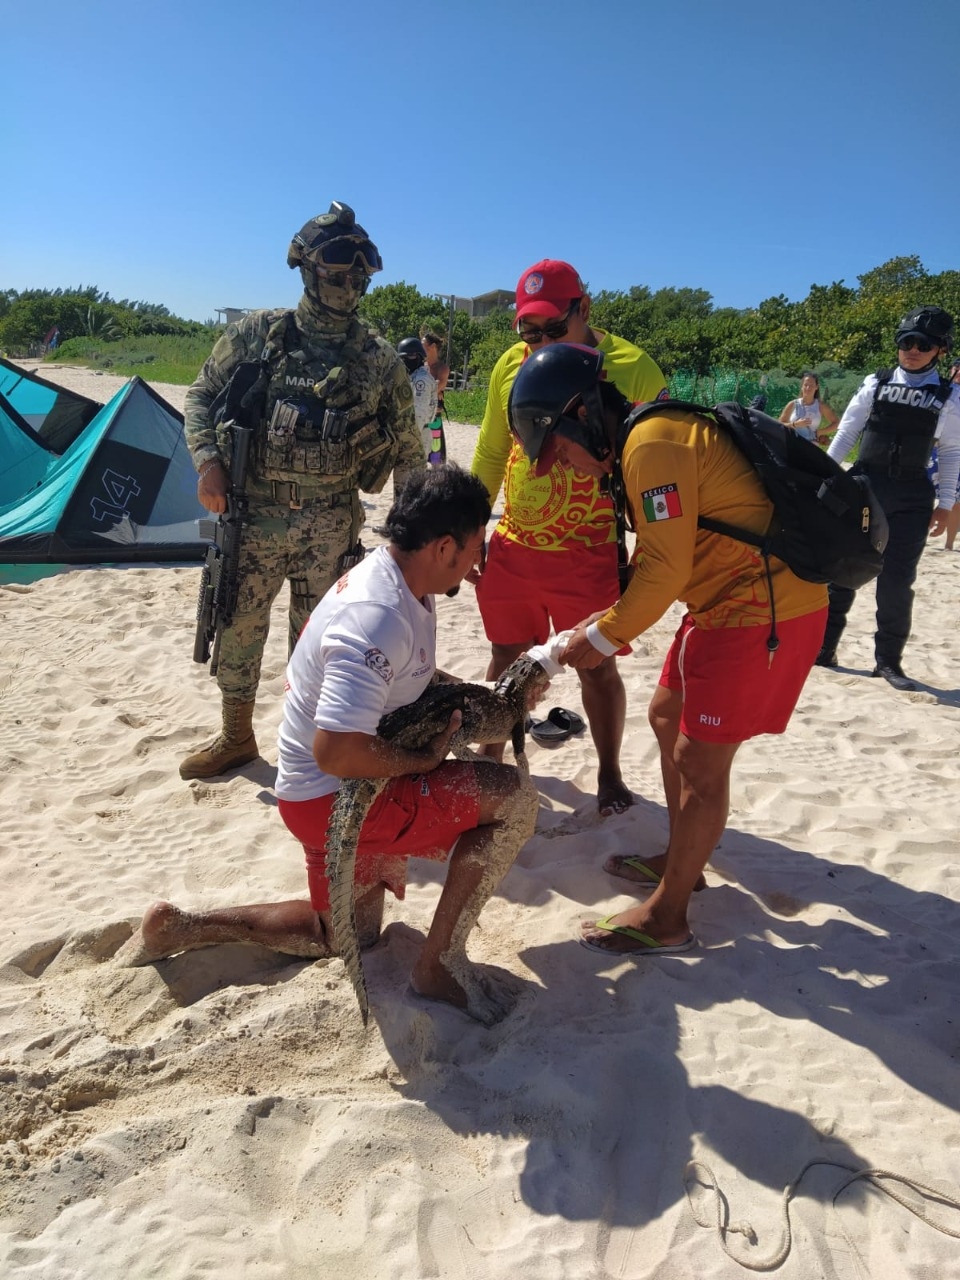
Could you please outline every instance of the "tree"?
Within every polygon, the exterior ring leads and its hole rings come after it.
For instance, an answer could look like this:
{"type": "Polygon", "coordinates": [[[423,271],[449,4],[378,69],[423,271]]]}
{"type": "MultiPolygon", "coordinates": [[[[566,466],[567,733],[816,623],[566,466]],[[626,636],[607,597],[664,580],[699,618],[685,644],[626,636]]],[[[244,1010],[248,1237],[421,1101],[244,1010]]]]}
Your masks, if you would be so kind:
{"type": "Polygon", "coordinates": [[[474,374],[483,379],[488,379],[496,362],[505,351],[519,339],[513,328],[514,313],[510,311],[497,310],[482,318],[478,323],[480,335],[470,350],[470,362],[474,374]]]}
{"type": "Polygon", "coordinates": [[[432,328],[446,334],[446,308],[441,299],[422,295],[415,286],[401,282],[374,288],[360,301],[359,312],[361,318],[394,346],[405,337],[418,336],[423,328],[432,328]]]}

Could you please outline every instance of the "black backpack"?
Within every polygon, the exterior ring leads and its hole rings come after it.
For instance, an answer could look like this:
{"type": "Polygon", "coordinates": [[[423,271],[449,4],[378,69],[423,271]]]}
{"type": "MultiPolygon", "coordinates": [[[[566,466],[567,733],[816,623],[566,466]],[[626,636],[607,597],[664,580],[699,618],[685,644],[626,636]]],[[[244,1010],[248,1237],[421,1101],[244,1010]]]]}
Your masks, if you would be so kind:
{"type": "Polygon", "coordinates": [[[879,575],[888,536],[887,520],[865,476],[846,471],[817,445],[761,411],[728,401],[711,408],[669,399],[635,407],[625,424],[627,432],[644,417],[671,409],[695,413],[717,424],[736,444],[753,466],[775,510],[776,519],[764,537],[708,517],[699,517],[697,526],[757,546],[766,563],[771,555],[785,562],[797,577],[813,583],[831,583],[856,590],[879,575]]]}

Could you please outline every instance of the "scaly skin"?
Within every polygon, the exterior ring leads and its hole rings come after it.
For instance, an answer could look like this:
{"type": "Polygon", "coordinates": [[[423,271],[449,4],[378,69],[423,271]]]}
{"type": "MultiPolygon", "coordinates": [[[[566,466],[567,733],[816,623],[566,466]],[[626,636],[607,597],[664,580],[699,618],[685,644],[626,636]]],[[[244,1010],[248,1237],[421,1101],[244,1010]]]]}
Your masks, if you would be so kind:
{"type": "MultiPolygon", "coordinates": [[[[417,701],[384,715],[378,726],[378,736],[408,750],[422,749],[448,726],[452,711],[461,710],[463,719],[449,746],[457,759],[478,759],[468,745],[512,741],[517,767],[525,781],[530,772],[525,753],[525,722],[531,693],[540,693],[549,682],[542,667],[524,654],[502,673],[493,690],[486,686],[466,682],[430,685],[417,701]]],[[[355,914],[354,871],[359,833],[369,809],[389,779],[344,779],[341,784],[331,812],[327,835],[326,873],[329,879],[331,920],[338,951],[356,993],[364,1025],[368,1022],[369,1007],[355,914]]]]}

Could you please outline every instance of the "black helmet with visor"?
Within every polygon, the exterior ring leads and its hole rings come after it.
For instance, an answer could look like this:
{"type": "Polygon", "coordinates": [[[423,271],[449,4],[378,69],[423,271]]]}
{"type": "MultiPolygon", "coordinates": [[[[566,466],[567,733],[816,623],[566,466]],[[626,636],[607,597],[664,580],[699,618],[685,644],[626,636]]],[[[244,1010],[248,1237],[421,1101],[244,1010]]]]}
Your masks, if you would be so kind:
{"type": "Polygon", "coordinates": [[[584,345],[553,343],[530,354],[518,372],[509,393],[508,412],[510,427],[532,463],[536,464],[549,437],[555,432],[582,446],[599,461],[607,457],[611,447],[605,423],[601,385],[604,357],[599,350],[584,345]],[[581,403],[585,406],[586,414],[583,419],[578,412],[581,403]]]}
{"type": "Polygon", "coordinates": [[[397,346],[397,351],[408,370],[411,374],[426,363],[426,350],[421,340],[415,337],[408,337],[400,341],[397,346]]]}

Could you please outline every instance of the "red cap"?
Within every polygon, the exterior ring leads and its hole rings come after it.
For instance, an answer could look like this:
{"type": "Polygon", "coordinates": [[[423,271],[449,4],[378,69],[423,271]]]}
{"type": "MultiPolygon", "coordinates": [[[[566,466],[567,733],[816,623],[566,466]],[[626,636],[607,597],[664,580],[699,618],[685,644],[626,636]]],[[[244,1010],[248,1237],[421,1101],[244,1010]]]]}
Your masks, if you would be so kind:
{"type": "Polygon", "coordinates": [[[516,289],[516,322],[531,313],[548,319],[561,318],[566,314],[573,299],[583,296],[586,291],[583,283],[575,269],[565,261],[545,259],[528,268],[521,276],[516,289]]]}

